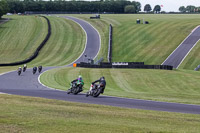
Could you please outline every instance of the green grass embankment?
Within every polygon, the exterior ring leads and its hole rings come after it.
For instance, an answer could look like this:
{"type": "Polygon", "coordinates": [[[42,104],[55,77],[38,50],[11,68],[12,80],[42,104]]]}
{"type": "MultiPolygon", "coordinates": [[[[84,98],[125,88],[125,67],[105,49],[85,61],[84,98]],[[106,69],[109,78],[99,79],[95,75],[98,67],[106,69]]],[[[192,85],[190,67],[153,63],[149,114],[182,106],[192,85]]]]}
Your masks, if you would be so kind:
{"type": "Polygon", "coordinates": [[[199,72],[180,70],[173,71],[161,70],[156,70],[134,69],[97,69],[75,68],[63,68],[61,69],[54,69],[46,72],[42,75],[40,79],[42,83],[50,87],[59,89],[66,90],[70,87],[69,83],[79,75],[82,75],[85,82],[85,93],[89,89],[91,82],[101,77],[102,75],[105,76],[107,83],[106,89],[104,94],[106,95],[131,98],[151,100],[173,102],[195,104],[200,104],[200,90],[199,88],[200,84],[199,79],[200,81],[200,76],[199,72]]]}
{"type": "Polygon", "coordinates": [[[40,17],[30,16],[9,16],[10,20],[6,23],[2,25],[0,25],[0,48],[1,46],[0,53],[0,63],[9,63],[19,61],[26,59],[31,56],[45,37],[47,33],[47,23],[45,19],[40,17]]]}
{"type": "MultiPolygon", "coordinates": [[[[35,50],[43,40],[47,33],[47,23],[45,19],[40,17],[30,16],[11,16],[11,20],[8,22],[0,26],[0,39],[4,41],[0,42],[1,49],[0,52],[0,63],[4,63],[20,61],[27,58],[33,54],[35,50]]],[[[27,63],[29,67],[41,65],[46,66],[57,66],[66,65],[72,62],[79,57],[83,50],[84,50],[86,38],[85,40],[85,34],[81,27],[77,24],[70,20],[62,18],[52,17],[48,17],[50,21],[52,28],[52,34],[49,40],[42,49],[36,59],[29,63],[27,63]]]]}
{"type": "MultiPolygon", "coordinates": [[[[173,51],[190,33],[194,28],[200,24],[200,15],[182,15],[162,14],[158,15],[158,14],[115,14],[102,14],[100,20],[89,19],[89,17],[94,15],[79,15],[72,15],[86,20],[93,24],[99,30],[101,34],[108,36],[108,24],[112,24],[114,28],[113,33],[113,61],[119,62],[120,61],[128,61],[141,62],[145,62],[145,64],[161,64],[173,51]],[[147,25],[140,24],[140,25],[136,24],[136,19],[140,19],[142,23],[144,17],[144,21],[148,21],[151,23],[147,25]],[[100,31],[98,28],[98,23],[103,23],[104,25],[100,31]]],[[[195,52],[186,63],[192,65],[185,65],[184,69],[195,69],[192,67],[198,65],[199,60],[198,57],[193,57],[199,53],[197,49],[195,52]]],[[[107,37],[105,42],[102,43],[102,47],[107,47],[108,43],[108,37],[107,37]]],[[[107,51],[105,52],[107,56],[107,51]]]]}
{"type": "Polygon", "coordinates": [[[188,55],[179,67],[181,69],[187,69],[194,70],[199,64],[200,66],[200,51],[199,53],[200,49],[200,43],[199,41],[196,45],[188,55]]]}
{"type": "Polygon", "coordinates": [[[0,67],[0,74],[10,71],[15,70],[17,70],[17,67],[0,67]]]}
{"type": "Polygon", "coordinates": [[[84,20],[88,22],[93,26],[94,26],[95,30],[96,28],[99,33],[101,38],[101,48],[98,55],[96,59],[97,60],[103,57],[105,62],[107,62],[108,49],[108,45],[109,31],[109,26],[108,24],[110,23],[108,23],[102,19],[98,20],[100,19],[90,19],[90,16],[95,16],[92,14],[80,14],[82,15],[78,14],[79,15],[75,14],[66,14],[68,15],[64,14],[66,15],[60,15],[63,16],[70,16],[79,18],[84,20]]]}
{"type": "Polygon", "coordinates": [[[80,26],[72,21],[63,18],[55,17],[48,17],[51,23],[52,29],[52,34],[49,40],[41,51],[38,57],[29,64],[34,65],[53,66],[59,66],[66,65],[72,62],[78,58],[81,54],[83,51],[85,47],[86,36],[84,32],[80,26]]]}
{"type": "Polygon", "coordinates": [[[123,108],[113,107],[98,105],[94,105],[79,103],[72,103],[64,101],[53,100],[38,98],[34,98],[10,95],[1,95],[0,98],[0,132],[6,133],[9,132],[37,132],[56,133],[63,132],[67,133],[78,132],[86,133],[90,132],[101,133],[114,133],[121,132],[119,133],[146,132],[199,132],[200,128],[200,119],[199,115],[186,114],[151,111],[140,110],[136,109],[127,109],[123,108]]]}

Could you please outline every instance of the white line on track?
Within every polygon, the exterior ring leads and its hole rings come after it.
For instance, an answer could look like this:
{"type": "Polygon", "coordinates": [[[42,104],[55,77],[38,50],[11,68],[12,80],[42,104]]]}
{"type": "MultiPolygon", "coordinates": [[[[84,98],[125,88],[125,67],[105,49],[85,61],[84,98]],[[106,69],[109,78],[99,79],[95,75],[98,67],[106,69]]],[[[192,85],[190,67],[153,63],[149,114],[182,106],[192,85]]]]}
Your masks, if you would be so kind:
{"type": "MultiPolygon", "coordinates": [[[[95,59],[98,55],[100,51],[101,47],[101,38],[100,34],[96,28],[90,23],[82,19],[80,19],[75,17],[69,16],[76,19],[78,19],[87,23],[95,29],[99,36],[100,41],[100,45],[99,48],[97,55],[92,59],[95,59]]],[[[83,27],[78,23],[82,28],[83,30],[83,27]]],[[[71,19],[70,18],[70,20],[71,20],[71,19]]],[[[75,22],[75,21],[74,20],[74,22],[75,22]]],[[[77,23],[77,22],[76,21],[76,23],[77,23]]],[[[85,30],[84,29],[84,31],[85,31],[85,30]]],[[[75,61],[74,60],[74,62],[75,62],[75,61]]]]}
{"type": "Polygon", "coordinates": [[[179,65],[178,65],[176,69],[180,68],[179,67],[188,55],[191,51],[196,45],[200,40],[200,39],[199,39],[188,52],[185,56],[181,61],[179,65]]]}
{"type": "MultiPolygon", "coordinates": [[[[194,28],[191,32],[181,43],[173,52],[169,55],[161,65],[163,65],[168,58],[182,45],[185,40],[189,38],[192,33],[199,27],[200,27],[200,26],[198,26],[194,28]]],[[[186,57],[192,49],[193,48],[193,46],[189,52],[188,52],[184,58],[185,60],[186,57]]],[[[183,60],[181,62],[176,69],[178,69],[179,65],[181,64],[183,60]]],[[[195,43],[195,45],[196,45],[196,44],[195,43]]]]}

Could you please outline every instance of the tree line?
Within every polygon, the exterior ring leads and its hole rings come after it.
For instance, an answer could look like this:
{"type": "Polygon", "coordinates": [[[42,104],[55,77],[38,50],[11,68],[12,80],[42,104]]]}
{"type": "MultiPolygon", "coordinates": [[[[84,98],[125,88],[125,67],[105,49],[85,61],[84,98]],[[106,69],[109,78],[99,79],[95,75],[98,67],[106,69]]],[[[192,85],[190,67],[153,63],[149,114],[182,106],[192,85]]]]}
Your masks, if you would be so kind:
{"type": "MultiPolygon", "coordinates": [[[[152,12],[152,9],[150,4],[146,4],[144,7],[144,11],[147,12],[152,12]]],[[[154,10],[153,8],[153,12],[158,13],[160,13],[161,9],[161,6],[159,5],[155,5],[154,10]]]]}
{"type": "Polygon", "coordinates": [[[179,9],[180,12],[185,13],[200,13],[200,7],[196,7],[192,5],[187,5],[189,6],[184,7],[186,6],[181,6],[179,9]]]}
{"type": "Polygon", "coordinates": [[[0,0],[0,19],[6,12],[7,14],[8,8],[9,10],[8,5],[6,0],[5,0],[0,0]]]}
{"type": "Polygon", "coordinates": [[[140,3],[135,1],[119,0],[109,0],[89,1],[78,1],[74,0],[70,1],[61,0],[57,0],[51,1],[53,0],[48,1],[38,0],[6,0],[9,8],[8,11],[8,12],[13,13],[24,13],[25,11],[42,12],[79,12],[91,12],[95,13],[100,12],[100,13],[104,12],[113,13],[138,13],[141,9],[141,5],[140,3]]]}

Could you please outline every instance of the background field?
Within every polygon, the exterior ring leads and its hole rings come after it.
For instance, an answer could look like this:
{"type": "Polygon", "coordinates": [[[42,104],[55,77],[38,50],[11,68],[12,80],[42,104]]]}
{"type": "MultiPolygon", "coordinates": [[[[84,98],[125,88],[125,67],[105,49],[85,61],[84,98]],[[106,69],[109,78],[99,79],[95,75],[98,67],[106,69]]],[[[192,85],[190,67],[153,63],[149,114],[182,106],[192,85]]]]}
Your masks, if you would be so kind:
{"type": "Polygon", "coordinates": [[[174,102],[196,104],[200,104],[200,87],[199,89],[200,84],[199,79],[200,81],[200,74],[199,72],[179,70],[174,71],[160,70],[131,69],[97,69],[75,68],[64,68],[62,69],[55,69],[45,72],[41,77],[41,82],[50,87],[59,89],[66,90],[70,87],[69,83],[74,79],[76,79],[78,75],[82,75],[85,82],[85,92],[89,90],[91,82],[97,79],[102,76],[105,76],[107,83],[106,89],[104,94],[113,96],[134,98],[161,101],[174,102]]]}
{"type": "Polygon", "coordinates": [[[0,126],[1,132],[5,133],[10,132],[41,132],[52,133],[63,132],[67,133],[76,132],[89,133],[87,132],[103,133],[114,133],[118,132],[122,133],[143,132],[199,132],[200,128],[200,119],[199,115],[186,114],[151,111],[113,107],[107,106],[94,105],[78,103],[72,103],[64,101],[51,100],[47,99],[35,98],[10,95],[0,95],[0,126]]]}
{"type": "MultiPolygon", "coordinates": [[[[190,33],[194,28],[200,24],[200,15],[174,15],[164,14],[160,15],[156,14],[151,15],[139,14],[133,14],[135,15],[127,14],[128,15],[123,14],[119,15],[120,14],[105,14],[101,15],[101,20],[92,20],[88,18],[95,15],[80,15],[72,15],[78,17],[79,17],[88,21],[96,27],[103,36],[108,36],[108,28],[109,24],[112,24],[114,28],[113,33],[113,61],[126,61],[145,62],[145,64],[161,64],[173,51],[190,33]],[[150,22],[150,25],[145,25],[141,24],[139,25],[135,23],[137,18],[143,21],[143,19],[150,22]]],[[[198,50],[193,50],[193,55],[183,64],[188,64],[181,68],[187,69],[191,69],[193,70],[196,66],[200,64],[198,57],[200,56],[198,50]]],[[[108,43],[108,37],[102,43],[103,47],[107,47],[108,43]]]]}

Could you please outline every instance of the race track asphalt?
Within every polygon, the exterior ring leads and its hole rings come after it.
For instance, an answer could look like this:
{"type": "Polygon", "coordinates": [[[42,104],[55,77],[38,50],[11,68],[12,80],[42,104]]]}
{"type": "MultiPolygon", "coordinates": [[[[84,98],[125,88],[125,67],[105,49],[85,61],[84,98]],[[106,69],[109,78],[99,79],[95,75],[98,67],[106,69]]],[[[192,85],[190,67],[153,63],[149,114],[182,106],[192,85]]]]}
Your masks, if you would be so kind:
{"type": "Polygon", "coordinates": [[[182,62],[192,49],[197,43],[200,39],[200,26],[196,27],[182,43],[174,50],[162,64],[163,65],[168,65],[172,66],[177,69],[182,62]]]}
{"type": "MultiPolygon", "coordinates": [[[[105,96],[101,95],[97,98],[89,97],[85,97],[85,94],[82,93],[77,95],[69,95],[64,91],[57,90],[48,88],[49,87],[45,87],[39,83],[38,78],[40,74],[38,73],[37,72],[34,76],[32,73],[32,69],[28,69],[27,71],[20,76],[18,76],[16,71],[11,72],[4,74],[0,76],[0,92],[10,94],[35,97],[40,97],[49,99],[53,99],[84,103],[95,104],[114,106],[121,107],[130,108],[134,108],[148,110],[164,111],[171,112],[187,113],[196,114],[200,114],[200,106],[198,105],[194,105],[174,103],[160,102],[144,100],[133,99],[113,97],[105,96]]],[[[90,57],[94,58],[98,53],[100,46],[100,37],[98,33],[91,25],[86,22],[79,19],[74,18],[70,17],[66,17],[64,18],[70,19],[80,24],[83,28],[87,34],[87,45],[84,52],[75,62],[79,62],[83,60],[86,53],[90,57]]],[[[43,71],[51,69],[56,67],[47,67],[43,69],[43,71]]],[[[68,65],[71,66],[72,64],[68,65]]]]}

